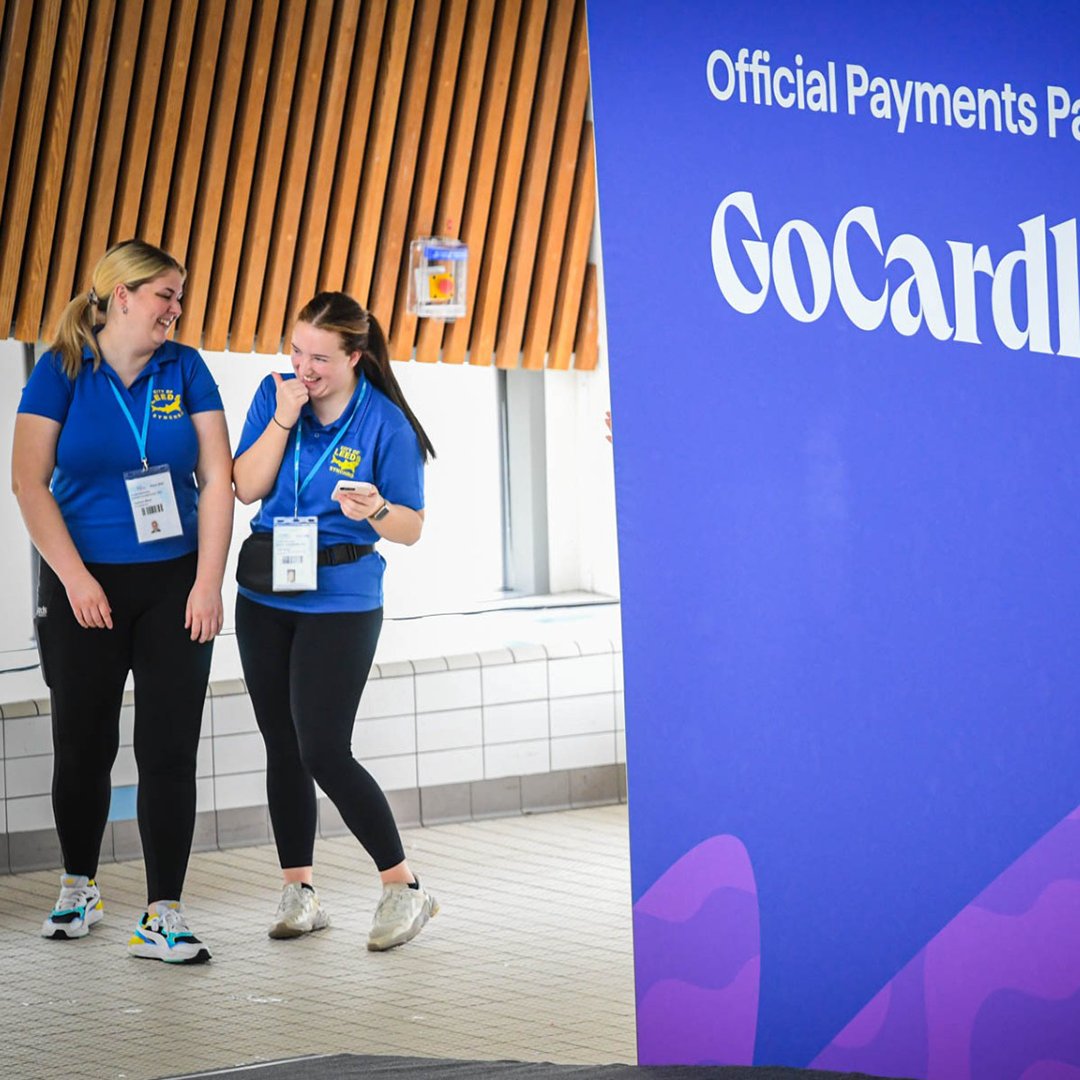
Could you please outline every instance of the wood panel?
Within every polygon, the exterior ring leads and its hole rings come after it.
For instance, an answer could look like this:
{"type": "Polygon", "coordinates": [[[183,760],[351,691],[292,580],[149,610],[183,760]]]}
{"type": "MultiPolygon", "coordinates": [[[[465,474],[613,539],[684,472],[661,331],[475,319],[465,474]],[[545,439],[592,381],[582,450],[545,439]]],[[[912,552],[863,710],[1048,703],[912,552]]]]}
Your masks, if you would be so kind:
{"type": "MultiPolygon", "coordinates": [[[[193,54],[189,73],[190,87],[185,97],[173,175],[166,187],[168,198],[160,243],[182,263],[187,263],[187,253],[202,159],[206,144],[219,50],[225,35],[225,0],[203,0],[200,6],[193,54]]],[[[231,61],[226,50],[224,67],[231,61]]]]}
{"type": "Polygon", "coordinates": [[[42,140],[42,130],[51,82],[50,78],[61,9],[60,0],[48,0],[36,4],[20,104],[20,122],[16,130],[3,218],[0,222],[0,325],[10,325],[13,318],[29,211],[37,176],[38,154],[42,140]]]}
{"type": "Polygon", "coordinates": [[[180,338],[214,350],[280,351],[296,308],[319,289],[344,289],[371,306],[388,330],[393,358],[463,363],[591,368],[598,360],[597,272],[587,264],[595,204],[591,130],[584,128],[588,65],[582,0],[0,0],[0,315],[6,335],[29,341],[47,337],[71,294],[89,288],[91,270],[110,243],[134,234],[164,246],[189,268],[180,338]],[[467,316],[451,323],[411,316],[406,309],[408,244],[421,235],[456,235],[470,247],[467,316]]]}
{"type": "Polygon", "coordinates": [[[320,106],[295,259],[291,278],[285,332],[281,338],[288,348],[290,322],[298,311],[317,291],[320,255],[325,236],[339,151],[343,149],[344,119],[349,92],[350,75],[360,22],[360,0],[349,0],[339,5],[331,35],[331,52],[329,61],[330,81],[320,106]]]}
{"type": "Polygon", "coordinates": [[[106,83],[100,108],[98,137],[95,142],[94,159],[88,190],[94,194],[87,200],[82,228],[78,232],[80,243],[73,291],[80,291],[89,286],[93,268],[109,244],[113,208],[125,139],[125,125],[121,119],[127,115],[137,54],[131,45],[138,40],[143,9],[142,0],[123,0],[117,7],[106,70],[106,83]]]}
{"type": "Polygon", "coordinates": [[[465,315],[446,326],[443,337],[443,360],[450,363],[462,363],[465,357],[481,272],[483,252],[499,154],[499,147],[513,69],[514,54],[521,11],[519,3],[497,4],[497,19],[478,121],[475,146],[462,227],[462,238],[469,250],[470,266],[467,282],[467,303],[465,315]]]}
{"type": "MultiPolygon", "coordinates": [[[[477,124],[491,32],[494,21],[494,0],[473,0],[467,22],[456,98],[450,121],[449,143],[434,221],[441,234],[456,238],[460,235],[461,223],[469,177],[469,170],[477,124]]],[[[422,362],[438,361],[442,343],[444,324],[441,320],[423,319],[418,328],[416,318],[405,313],[399,303],[401,346],[406,349],[415,340],[415,358],[422,362]]]]}
{"type": "Polygon", "coordinates": [[[267,232],[270,238],[266,275],[263,286],[255,350],[266,353],[276,353],[280,350],[304,196],[311,149],[317,122],[324,60],[328,50],[332,11],[331,4],[315,2],[309,9],[300,58],[298,81],[291,110],[279,196],[267,232]]]}
{"type": "MultiPolygon", "coordinates": [[[[229,181],[225,189],[221,215],[221,226],[213,253],[213,266],[204,269],[209,275],[208,311],[203,330],[203,343],[208,349],[223,350],[230,344],[229,325],[243,251],[248,210],[256,169],[256,155],[275,42],[275,24],[278,11],[276,0],[259,0],[251,26],[244,68],[245,72],[230,155],[226,168],[229,181]]],[[[239,342],[232,346],[240,352],[239,342]]],[[[189,332],[198,329],[189,325],[189,332]]]]}
{"type": "Polygon", "coordinates": [[[585,7],[584,0],[578,0],[557,127],[556,138],[545,195],[545,204],[525,329],[522,366],[528,369],[542,369],[546,358],[561,267],[572,193],[587,102],[589,74],[585,7]]]}
{"type": "MultiPolygon", "coordinates": [[[[251,82],[260,83],[258,68],[248,67],[247,42],[251,22],[252,0],[227,0],[226,19],[220,52],[221,61],[214,75],[213,101],[199,173],[199,184],[184,262],[188,270],[183,303],[184,311],[176,334],[181,341],[196,346],[203,342],[212,282],[215,278],[214,263],[215,250],[224,255],[229,250],[224,243],[218,248],[217,241],[226,190],[226,178],[231,175],[229,167],[231,145],[240,97],[242,76],[251,82]]],[[[267,15],[267,5],[260,9],[272,22],[273,14],[267,15]]],[[[181,190],[177,197],[187,199],[181,190]]],[[[265,84],[265,70],[261,82],[265,84]]]]}
{"type": "Polygon", "coordinates": [[[23,258],[19,286],[24,298],[17,311],[15,333],[25,340],[33,340],[40,336],[41,315],[58,205],[61,193],[66,153],[78,82],[82,43],[88,5],[86,0],[73,0],[67,5],[60,29],[58,59],[45,119],[44,141],[36,174],[35,190],[24,255],[20,250],[13,252],[13,274],[19,274],[18,261],[23,258]]]}
{"type": "Polygon", "coordinates": [[[499,312],[529,131],[548,0],[525,0],[525,4],[503,138],[501,144],[490,218],[480,271],[480,278],[469,348],[471,364],[487,365],[492,361],[499,312]]]}
{"type": "Polygon", "coordinates": [[[364,155],[370,124],[388,0],[365,0],[357,43],[332,197],[330,201],[328,224],[318,282],[318,290],[339,290],[345,287],[349,251],[357,209],[364,155]]]}
{"type": "MultiPolygon", "coordinates": [[[[40,334],[46,341],[52,335],[62,310],[72,296],[84,283],[76,283],[75,274],[79,250],[79,234],[82,227],[100,116],[106,69],[112,34],[115,0],[93,0],[87,21],[78,86],[58,209],[51,258],[43,300],[44,312],[40,334]]],[[[28,290],[24,302],[31,303],[33,296],[28,290]]],[[[28,334],[23,340],[33,340],[28,334]]]]}
{"type": "Polygon", "coordinates": [[[413,0],[395,0],[388,13],[389,19],[385,29],[370,135],[365,150],[365,160],[352,238],[352,247],[344,288],[362,304],[367,305],[393,144],[405,64],[412,28],[413,0]]]}
{"type": "Polygon", "coordinates": [[[171,0],[149,0],[137,51],[138,61],[133,72],[133,87],[124,130],[124,142],[109,240],[109,244],[135,236],[146,168],[152,145],[171,144],[175,138],[175,128],[171,131],[157,124],[156,106],[164,65],[172,5],[171,0]]]}
{"type": "Polygon", "coordinates": [[[541,59],[540,74],[519,199],[514,222],[506,281],[498,318],[498,335],[495,342],[498,366],[516,368],[519,364],[525,321],[530,301],[533,274],[564,75],[566,70],[567,50],[574,14],[574,0],[554,0],[547,38],[541,59]]]}
{"type": "Polygon", "coordinates": [[[595,162],[592,123],[585,123],[583,132],[569,219],[567,241],[564,251],[561,277],[556,299],[549,355],[548,367],[563,371],[569,366],[575,338],[589,249],[595,220],[595,162]]]}

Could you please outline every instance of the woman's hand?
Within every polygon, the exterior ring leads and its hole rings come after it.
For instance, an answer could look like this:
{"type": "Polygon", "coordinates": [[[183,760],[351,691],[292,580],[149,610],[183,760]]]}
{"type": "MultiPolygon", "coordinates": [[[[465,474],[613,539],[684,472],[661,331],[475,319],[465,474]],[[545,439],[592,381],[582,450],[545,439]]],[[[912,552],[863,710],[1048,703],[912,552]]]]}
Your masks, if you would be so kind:
{"type": "Polygon", "coordinates": [[[309,393],[299,378],[285,380],[279,372],[272,373],[276,386],[276,405],[274,417],[279,424],[287,428],[291,428],[297,423],[302,407],[309,399],[309,393]]]}
{"type": "Polygon", "coordinates": [[[196,581],[187,600],[185,616],[185,628],[190,630],[191,640],[203,643],[210,641],[219,633],[223,625],[223,606],[220,589],[196,581]]]}
{"type": "Polygon", "coordinates": [[[355,492],[341,492],[336,497],[345,516],[354,521],[362,521],[368,518],[382,506],[385,500],[373,484],[370,491],[367,495],[355,492]]]}
{"type": "Polygon", "coordinates": [[[78,624],[84,629],[97,628],[112,629],[111,608],[102,586],[85,568],[82,573],[64,586],[69,603],[78,624]]]}

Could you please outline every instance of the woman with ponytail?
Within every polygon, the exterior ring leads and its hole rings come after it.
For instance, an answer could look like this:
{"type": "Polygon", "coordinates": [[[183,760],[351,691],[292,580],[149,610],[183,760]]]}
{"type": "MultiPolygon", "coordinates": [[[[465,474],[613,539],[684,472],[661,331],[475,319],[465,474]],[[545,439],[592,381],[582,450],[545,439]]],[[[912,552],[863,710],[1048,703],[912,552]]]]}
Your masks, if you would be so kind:
{"type": "Polygon", "coordinates": [[[232,526],[231,462],[222,402],[206,364],[194,349],[169,340],[181,307],[185,271],[173,257],[151,245],[134,239],[112,247],[96,265],[89,290],[72,300],[62,315],[52,347],[37,363],[24,390],[15,425],[12,484],[31,538],[41,557],[36,624],[43,675],[50,689],[54,743],[53,809],[64,860],[60,896],[42,931],[45,938],[82,939],[104,911],[96,879],[100,848],[110,806],[110,772],[119,746],[119,718],[127,676],[133,675],[135,703],[134,747],[139,776],[137,814],[146,866],[148,905],[128,944],[131,954],[176,963],[208,961],[210,951],[190,932],[180,905],[196,813],[196,759],[213,639],[222,626],[221,585],[232,526]]]}
{"type": "Polygon", "coordinates": [[[419,539],[423,524],[423,467],[434,448],[407,404],[391,368],[384,334],[375,317],[344,293],[319,293],[298,314],[291,341],[293,375],[267,375],[254,396],[237,451],[233,474],[237,497],[246,504],[262,501],[238,563],[237,637],[245,678],[266,747],[268,801],[284,883],[279,908],[269,931],[271,938],[291,938],[329,925],[314,888],[312,867],[317,815],[315,783],[325,792],[376,865],[384,888],[367,941],[370,950],[386,950],[413,938],[439,907],[409,869],[390,806],[375,780],[351,754],[353,726],[381,629],[384,559],[373,547],[380,540],[411,545],[419,539]]]}

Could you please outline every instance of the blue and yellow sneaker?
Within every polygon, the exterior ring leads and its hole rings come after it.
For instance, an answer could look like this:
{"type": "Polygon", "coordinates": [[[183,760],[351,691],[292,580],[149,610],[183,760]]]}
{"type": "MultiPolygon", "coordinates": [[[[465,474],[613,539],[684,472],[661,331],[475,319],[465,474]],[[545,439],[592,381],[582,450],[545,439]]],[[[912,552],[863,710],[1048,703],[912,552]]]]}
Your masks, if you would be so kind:
{"type": "Polygon", "coordinates": [[[88,934],[90,926],[101,920],[104,914],[100,891],[95,882],[87,876],[61,875],[61,885],[59,897],[50,915],[43,923],[42,936],[51,939],[76,939],[84,937],[88,934]]]}
{"type": "Polygon", "coordinates": [[[158,959],[167,963],[184,964],[204,963],[212,958],[210,952],[189,929],[179,901],[166,901],[154,905],[155,910],[145,912],[138,923],[129,942],[129,952],[136,957],[158,959]]]}

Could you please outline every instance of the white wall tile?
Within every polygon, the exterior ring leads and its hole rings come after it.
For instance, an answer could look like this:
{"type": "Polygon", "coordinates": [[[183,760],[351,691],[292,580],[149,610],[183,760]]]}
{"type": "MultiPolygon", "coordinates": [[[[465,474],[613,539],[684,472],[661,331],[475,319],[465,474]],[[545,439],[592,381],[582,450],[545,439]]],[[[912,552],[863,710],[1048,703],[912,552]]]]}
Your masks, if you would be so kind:
{"type": "Polygon", "coordinates": [[[6,803],[7,811],[7,831],[12,833],[43,829],[54,828],[54,821],[50,795],[40,795],[26,798],[9,798],[6,803]]]}
{"type": "Polygon", "coordinates": [[[265,778],[262,772],[248,773],[214,778],[214,801],[216,810],[227,810],[241,807],[265,805],[267,800],[265,778]]]}
{"type": "Polygon", "coordinates": [[[481,746],[483,741],[481,712],[479,708],[470,709],[422,713],[417,716],[417,749],[421,752],[447,750],[481,746]]]}
{"type": "Polygon", "coordinates": [[[199,741],[197,761],[196,776],[200,778],[213,776],[214,768],[213,741],[208,735],[204,735],[199,741]]]}
{"type": "Polygon", "coordinates": [[[364,766],[384,790],[393,790],[412,789],[417,787],[417,759],[415,753],[374,759],[364,762],[364,766]]]}
{"type": "Polygon", "coordinates": [[[482,670],[484,706],[512,702],[546,699],[548,693],[547,670],[547,660],[486,667],[482,670]]]}
{"type": "Polygon", "coordinates": [[[623,692],[616,692],[615,697],[616,731],[625,731],[625,696],[623,692]]]}
{"type": "Polygon", "coordinates": [[[566,698],[553,698],[550,702],[550,729],[552,737],[615,731],[615,695],[611,693],[566,698]]]}
{"type": "Polygon", "coordinates": [[[551,698],[564,697],[614,691],[614,683],[612,658],[610,654],[594,655],[549,661],[549,684],[551,698]]]}
{"type": "Polygon", "coordinates": [[[213,714],[213,735],[218,736],[253,733],[258,731],[254,710],[249,695],[230,695],[211,698],[211,706],[213,714]]]}
{"type": "Polygon", "coordinates": [[[115,759],[111,773],[111,783],[117,787],[135,785],[138,781],[138,771],[133,747],[127,746],[121,746],[115,759]]]}
{"type": "Polygon", "coordinates": [[[51,791],[53,764],[52,754],[10,760],[5,763],[6,779],[6,796],[9,800],[22,797],[45,795],[51,791]]]}
{"type": "Polygon", "coordinates": [[[414,715],[410,715],[356,720],[352,738],[353,755],[364,764],[370,758],[416,753],[416,733],[414,715]]]}
{"type": "Polygon", "coordinates": [[[211,811],[215,809],[215,802],[214,779],[208,776],[196,780],[196,812],[211,811]]]}
{"type": "Polygon", "coordinates": [[[123,706],[120,712],[120,745],[125,745],[129,746],[133,745],[134,736],[135,711],[133,705],[123,706]]]}
{"type": "Polygon", "coordinates": [[[485,778],[494,780],[499,777],[545,773],[550,771],[550,744],[547,738],[528,741],[484,746],[485,765],[485,778]]]}
{"type": "Polygon", "coordinates": [[[626,734],[624,730],[616,731],[616,762],[622,764],[626,764],[626,734]]]}
{"type": "Polygon", "coordinates": [[[52,753],[51,716],[37,716],[3,720],[4,736],[4,755],[7,760],[22,757],[52,753]]]}
{"type": "Polygon", "coordinates": [[[473,748],[439,751],[418,754],[418,775],[420,787],[424,787],[455,783],[468,782],[483,779],[484,775],[483,749],[478,746],[473,748]]]}
{"type": "Polygon", "coordinates": [[[551,767],[553,771],[565,769],[589,767],[615,763],[615,734],[609,733],[568,736],[551,740],[551,767]]]}
{"type": "Polygon", "coordinates": [[[368,682],[363,693],[357,715],[358,720],[393,716],[410,715],[415,712],[415,693],[413,676],[402,678],[380,678],[368,682]]]}
{"type": "MultiPolygon", "coordinates": [[[[7,825],[7,808],[6,801],[0,796],[0,833],[6,833],[9,831],[7,825]]],[[[1,775],[3,770],[0,770],[1,775]]]]}
{"type": "Polygon", "coordinates": [[[214,755],[215,771],[218,776],[264,770],[266,765],[266,753],[261,734],[256,734],[216,736],[214,740],[214,755]]]}
{"type": "Polygon", "coordinates": [[[483,716],[485,745],[500,744],[535,739],[545,739],[549,736],[548,700],[535,700],[496,705],[484,705],[483,716]]]}
{"type": "Polygon", "coordinates": [[[416,707],[418,713],[472,707],[481,705],[481,668],[416,675],[416,707]]]}
{"type": "Polygon", "coordinates": [[[616,652],[613,656],[613,666],[615,690],[620,693],[624,691],[624,673],[623,656],[622,652],[616,652]]]}

